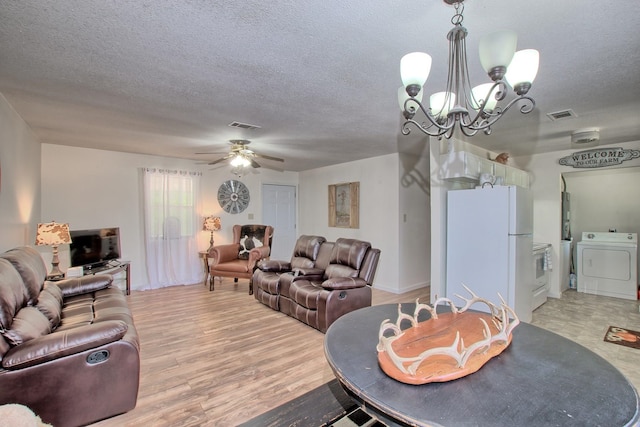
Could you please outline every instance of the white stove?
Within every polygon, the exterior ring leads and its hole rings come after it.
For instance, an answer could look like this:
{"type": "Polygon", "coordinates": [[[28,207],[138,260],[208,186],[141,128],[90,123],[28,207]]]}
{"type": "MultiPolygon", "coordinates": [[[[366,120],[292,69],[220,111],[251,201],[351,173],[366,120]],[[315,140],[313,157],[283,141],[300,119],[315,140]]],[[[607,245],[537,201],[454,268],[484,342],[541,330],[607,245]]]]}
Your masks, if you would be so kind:
{"type": "Polygon", "coordinates": [[[551,244],[545,243],[533,242],[533,256],[535,279],[533,283],[532,296],[532,310],[534,310],[546,302],[547,300],[549,289],[549,272],[552,268],[551,261],[551,244]]]}
{"type": "Polygon", "coordinates": [[[577,245],[577,291],[582,292],[613,297],[637,300],[638,296],[637,267],[637,248],[638,240],[636,233],[591,232],[583,232],[582,239],[577,245]]]}

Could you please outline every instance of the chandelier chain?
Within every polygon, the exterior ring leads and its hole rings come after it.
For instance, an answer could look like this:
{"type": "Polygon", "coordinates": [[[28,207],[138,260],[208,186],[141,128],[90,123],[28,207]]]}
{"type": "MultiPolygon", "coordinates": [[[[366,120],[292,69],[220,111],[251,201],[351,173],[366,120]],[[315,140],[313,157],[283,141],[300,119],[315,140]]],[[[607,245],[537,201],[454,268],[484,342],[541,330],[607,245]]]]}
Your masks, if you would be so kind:
{"type": "Polygon", "coordinates": [[[454,2],[455,13],[451,19],[452,24],[457,26],[462,25],[463,20],[464,4],[461,2],[456,2],[455,4],[454,2]]]}

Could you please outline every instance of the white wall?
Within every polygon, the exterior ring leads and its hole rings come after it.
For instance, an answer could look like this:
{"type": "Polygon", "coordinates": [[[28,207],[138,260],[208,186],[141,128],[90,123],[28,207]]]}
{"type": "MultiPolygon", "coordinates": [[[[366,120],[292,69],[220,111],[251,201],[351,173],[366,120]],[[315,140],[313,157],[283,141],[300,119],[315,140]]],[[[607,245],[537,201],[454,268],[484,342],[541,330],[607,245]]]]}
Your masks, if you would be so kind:
{"type": "Polygon", "coordinates": [[[40,182],[40,145],[28,126],[14,110],[4,97],[0,95],[0,246],[0,251],[4,251],[18,246],[34,244],[37,225],[40,220],[41,193],[40,182]]]}
{"type": "MultiPolygon", "coordinates": [[[[375,247],[382,251],[374,283],[376,288],[399,293],[428,284],[429,272],[428,243],[428,194],[417,188],[417,183],[408,181],[401,191],[400,178],[405,175],[406,170],[401,170],[400,157],[398,153],[306,171],[300,173],[300,196],[299,201],[300,223],[300,234],[322,235],[332,242],[339,237],[354,238],[369,241],[375,247]],[[328,185],[355,181],[360,181],[360,216],[358,229],[328,227],[328,185]],[[400,274],[400,252],[412,252],[412,259],[419,259],[421,262],[402,262],[403,268],[407,270],[400,274]],[[405,239],[404,227],[414,227],[412,233],[420,236],[413,239],[405,239]],[[407,223],[401,222],[401,213],[407,215],[407,223]],[[401,203],[400,191],[409,193],[402,197],[405,203],[401,203]]],[[[412,162],[419,168],[424,169],[425,160],[412,162]]]]}
{"type": "MultiPolygon", "coordinates": [[[[70,223],[70,229],[80,229],[110,227],[120,227],[121,235],[122,259],[131,261],[132,289],[144,289],[149,287],[145,267],[143,218],[140,168],[149,167],[202,171],[202,216],[213,214],[221,216],[222,230],[213,236],[218,245],[232,240],[232,226],[236,224],[261,223],[261,182],[296,184],[297,174],[276,172],[262,169],[258,175],[251,174],[240,179],[250,189],[251,199],[249,207],[243,213],[235,215],[224,213],[217,202],[217,191],[220,183],[228,179],[238,179],[226,168],[213,170],[189,160],[53,145],[42,144],[42,212],[44,219],[70,223]],[[255,215],[253,220],[248,219],[250,214],[255,215]]],[[[61,248],[60,266],[63,271],[69,266],[68,248],[61,248]]],[[[208,247],[210,235],[203,231],[199,237],[199,247],[203,250],[208,247]]]]}
{"type": "MultiPolygon", "coordinates": [[[[561,208],[562,174],[580,171],[586,174],[600,174],[605,170],[613,171],[619,168],[627,168],[640,166],[640,158],[624,162],[621,166],[596,169],[588,171],[567,166],[563,166],[558,163],[559,159],[580,150],[567,150],[541,154],[530,157],[518,157],[513,160],[521,168],[530,171],[532,176],[531,188],[534,195],[534,241],[553,244],[552,263],[555,267],[560,265],[559,258],[561,251],[561,208]]],[[[617,201],[611,201],[607,202],[612,210],[623,210],[638,218],[637,208],[634,212],[633,210],[638,201],[632,201],[626,196],[620,196],[617,201]]],[[[560,268],[554,268],[550,274],[550,296],[560,298],[563,287],[560,281],[560,268]]],[[[621,148],[640,150],[640,141],[610,145],[621,148]]],[[[625,188],[638,187],[638,180],[633,178],[635,174],[624,174],[633,180],[619,184],[625,188]]],[[[595,193],[587,203],[592,205],[601,204],[605,200],[600,200],[595,193]]],[[[609,193],[614,191],[618,194],[624,194],[624,191],[608,189],[609,193]]],[[[574,246],[579,236],[574,234],[574,246]]],[[[580,215],[577,211],[571,215],[580,215]]],[[[612,217],[608,217],[615,221],[619,221],[612,217]]],[[[576,211],[575,206],[571,211],[576,211]]]]}
{"type": "MultiPolygon", "coordinates": [[[[42,144],[42,213],[44,219],[69,222],[72,229],[80,229],[116,226],[121,228],[122,257],[132,262],[132,289],[143,289],[149,287],[145,271],[140,183],[140,167],[156,167],[203,171],[202,184],[202,215],[221,215],[222,230],[214,235],[216,244],[228,243],[232,237],[231,227],[235,224],[261,223],[262,183],[298,186],[298,234],[319,234],[332,241],[339,237],[350,237],[369,241],[383,252],[375,280],[376,287],[398,293],[427,285],[430,273],[429,257],[429,198],[420,179],[408,180],[408,174],[428,176],[428,166],[425,158],[412,159],[406,155],[393,154],[299,173],[281,173],[262,168],[259,174],[250,174],[239,179],[250,189],[251,199],[249,207],[243,213],[235,215],[224,213],[217,202],[217,189],[224,180],[236,179],[227,168],[213,170],[187,160],[42,144]],[[360,229],[328,228],[328,184],[360,181],[360,229]]],[[[61,248],[61,267],[64,271],[68,265],[68,248],[61,248]]],[[[208,247],[209,235],[204,231],[200,237],[200,248],[208,247]]]]}
{"type": "Polygon", "coordinates": [[[579,172],[568,172],[563,174],[566,184],[566,191],[570,192],[571,202],[571,231],[575,242],[579,241],[584,231],[608,231],[615,228],[618,232],[640,233],[640,166],[613,169],[603,168],[579,172]]]}
{"type": "MultiPolygon", "coordinates": [[[[262,224],[262,185],[267,184],[298,186],[298,172],[279,172],[260,167],[258,174],[251,173],[239,178],[231,174],[227,167],[210,170],[206,166],[203,170],[203,215],[218,215],[221,219],[222,229],[214,234],[215,244],[223,244],[232,242],[232,227],[236,224],[262,224]],[[238,180],[246,185],[250,193],[250,203],[246,210],[239,214],[226,213],[220,206],[217,200],[217,192],[220,184],[230,179],[238,180]]],[[[210,235],[206,235],[206,244],[204,248],[208,247],[210,235]]],[[[274,233],[274,238],[277,238],[277,229],[274,233]]]]}
{"type": "Polygon", "coordinates": [[[395,288],[395,292],[404,292],[430,285],[431,245],[431,215],[429,173],[428,141],[418,141],[421,150],[417,154],[399,153],[400,164],[399,191],[399,263],[398,267],[399,273],[398,283],[402,285],[395,288]]]}

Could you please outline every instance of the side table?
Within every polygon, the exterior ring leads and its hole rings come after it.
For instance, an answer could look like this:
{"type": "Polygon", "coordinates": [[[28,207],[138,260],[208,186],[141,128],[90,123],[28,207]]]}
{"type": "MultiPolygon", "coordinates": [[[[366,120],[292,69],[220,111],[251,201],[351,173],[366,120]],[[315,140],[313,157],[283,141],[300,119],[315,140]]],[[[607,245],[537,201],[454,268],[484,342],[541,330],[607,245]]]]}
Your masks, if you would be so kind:
{"type": "Polygon", "coordinates": [[[208,281],[209,273],[208,254],[208,250],[206,251],[199,251],[199,257],[203,260],[203,264],[204,278],[203,285],[206,286],[208,281]]]}
{"type": "Polygon", "coordinates": [[[130,261],[121,261],[118,265],[111,267],[109,266],[105,268],[91,269],[84,269],[84,275],[106,274],[115,275],[124,271],[125,275],[125,287],[126,295],[130,295],[131,286],[130,279],[130,261]]]}

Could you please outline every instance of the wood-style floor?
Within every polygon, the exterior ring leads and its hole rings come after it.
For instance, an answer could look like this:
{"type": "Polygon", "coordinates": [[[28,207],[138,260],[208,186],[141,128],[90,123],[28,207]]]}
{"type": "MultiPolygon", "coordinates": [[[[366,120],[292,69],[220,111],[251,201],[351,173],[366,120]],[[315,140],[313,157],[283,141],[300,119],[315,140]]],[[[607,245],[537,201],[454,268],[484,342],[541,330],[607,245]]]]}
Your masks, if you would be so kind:
{"type": "MultiPolygon", "coordinates": [[[[334,378],[324,356],[323,345],[324,334],[261,304],[248,294],[248,283],[245,279],[236,284],[227,278],[212,292],[200,285],[171,287],[152,291],[133,291],[128,299],[141,340],[141,372],[139,396],[136,408],[129,412],[100,422],[93,426],[234,426],[318,387],[334,378]]],[[[610,324],[640,331],[640,316],[637,302],[567,292],[561,300],[551,300],[535,312],[533,323],[575,340],[597,352],[619,368],[639,389],[640,375],[637,371],[640,351],[602,342],[603,335],[610,324]]],[[[412,302],[418,297],[423,301],[429,301],[429,288],[425,288],[400,295],[374,290],[373,304],[412,302]]]]}

